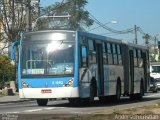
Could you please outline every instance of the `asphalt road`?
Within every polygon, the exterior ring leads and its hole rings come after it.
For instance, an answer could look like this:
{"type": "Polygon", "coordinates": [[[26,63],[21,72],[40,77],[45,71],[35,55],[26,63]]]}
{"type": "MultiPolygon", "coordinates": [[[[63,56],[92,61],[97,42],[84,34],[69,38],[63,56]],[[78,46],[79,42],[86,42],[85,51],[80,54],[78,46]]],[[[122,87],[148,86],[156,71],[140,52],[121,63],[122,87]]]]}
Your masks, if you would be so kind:
{"type": "MultiPolygon", "coordinates": [[[[156,104],[154,103],[160,102],[160,92],[158,93],[147,93],[143,98],[141,101],[135,100],[136,101],[131,100],[127,97],[122,97],[122,98],[119,103],[112,103],[114,102],[106,103],[101,103],[97,100],[95,101],[93,105],[89,105],[77,106],[70,105],[67,100],[61,100],[53,101],[49,101],[48,105],[44,107],[38,107],[36,101],[31,101],[15,103],[10,103],[0,104],[0,114],[5,115],[1,117],[3,117],[6,115],[10,114],[13,115],[22,114],[27,116],[24,118],[28,119],[30,119],[26,117],[36,116],[38,118],[36,119],[45,117],[46,114],[48,118],[49,115],[60,115],[58,116],[67,115],[76,115],[93,114],[100,113],[104,111],[104,110],[108,112],[104,114],[107,114],[112,113],[113,111],[117,109],[121,109],[137,107],[143,106],[151,104],[156,104]]],[[[101,113],[103,114],[105,113],[101,113]]]]}

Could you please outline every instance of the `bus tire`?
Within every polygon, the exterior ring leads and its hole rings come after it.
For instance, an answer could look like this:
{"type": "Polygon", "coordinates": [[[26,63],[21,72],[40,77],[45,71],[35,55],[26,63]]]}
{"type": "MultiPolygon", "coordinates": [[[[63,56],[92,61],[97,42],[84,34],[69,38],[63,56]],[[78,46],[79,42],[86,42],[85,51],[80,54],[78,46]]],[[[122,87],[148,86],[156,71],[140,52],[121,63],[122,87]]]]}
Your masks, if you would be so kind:
{"type": "Polygon", "coordinates": [[[117,81],[116,90],[115,101],[118,101],[116,102],[120,101],[121,93],[121,84],[120,80],[117,81]]]}
{"type": "Polygon", "coordinates": [[[48,99],[37,99],[37,102],[38,106],[46,106],[48,102],[48,99]]]}

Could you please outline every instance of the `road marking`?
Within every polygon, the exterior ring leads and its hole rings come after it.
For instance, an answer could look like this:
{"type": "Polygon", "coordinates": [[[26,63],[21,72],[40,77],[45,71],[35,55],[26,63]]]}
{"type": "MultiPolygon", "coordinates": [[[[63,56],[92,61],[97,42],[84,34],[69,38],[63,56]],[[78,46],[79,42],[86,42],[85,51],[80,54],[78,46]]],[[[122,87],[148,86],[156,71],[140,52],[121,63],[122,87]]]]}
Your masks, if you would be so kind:
{"type": "Polygon", "coordinates": [[[47,108],[44,108],[44,110],[52,110],[56,108],[57,107],[51,107],[47,108]]]}
{"type": "Polygon", "coordinates": [[[79,114],[83,115],[88,114],[93,114],[90,112],[69,112],[72,114],[79,114]]]}
{"type": "Polygon", "coordinates": [[[43,110],[44,109],[34,109],[32,110],[26,110],[22,112],[35,112],[43,110]]]}
{"type": "Polygon", "coordinates": [[[37,109],[33,109],[20,111],[9,112],[1,113],[0,114],[13,114],[26,113],[36,112],[46,110],[60,109],[67,108],[65,107],[47,107],[45,108],[37,109]]]}
{"type": "Polygon", "coordinates": [[[22,112],[35,112],[39,111],[48,110],[59,109],[66,108],[64,107],[48,107],[39,109],[26,110],[22,112]]]}
{"type": "Polygon", "coordinates": [[[18,112],[7,112],[4,114],[17,114],[21,112],[16,111],[18,112]]]}

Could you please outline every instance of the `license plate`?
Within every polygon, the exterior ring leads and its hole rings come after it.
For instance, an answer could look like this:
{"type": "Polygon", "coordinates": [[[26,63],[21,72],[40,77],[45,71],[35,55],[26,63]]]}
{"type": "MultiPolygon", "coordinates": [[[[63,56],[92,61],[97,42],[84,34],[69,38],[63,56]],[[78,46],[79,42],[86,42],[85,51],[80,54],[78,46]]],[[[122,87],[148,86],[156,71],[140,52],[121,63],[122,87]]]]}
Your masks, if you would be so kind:
{"type": "Polygon", "coordinates": [[[41,93],[45,94],[43,93],[52,93],[52,90],[50,89],[42,89],[41,92],[41,93]]]}

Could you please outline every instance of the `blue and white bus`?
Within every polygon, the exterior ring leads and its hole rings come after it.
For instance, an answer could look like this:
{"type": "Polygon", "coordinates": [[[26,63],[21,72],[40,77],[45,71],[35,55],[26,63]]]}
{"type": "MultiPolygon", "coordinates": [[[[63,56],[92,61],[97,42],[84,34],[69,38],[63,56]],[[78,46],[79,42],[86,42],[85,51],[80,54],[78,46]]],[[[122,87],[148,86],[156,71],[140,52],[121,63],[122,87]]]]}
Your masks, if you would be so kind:
{"type": "Polygon", "coordinates": [[[77,103],[81,101],[93,102],[95,97],[97,97],[101,100],[106,100],[109,96],[116,100],[120,99],[121,95],[128,96],[131,98],[138,99],[143,97],[144,93],[148,91],[149,77],[149,64],[148,49],[145,47],[133,44],[122,42],[124,41],[85,32],[66,30],[42,30],[22,33],[19,41],[13,44],[12,59],[13,59],[15,48],[18,42],[19,46],[18,75],[18,80],[19,94],[20,98],[36,99],[39,106],[47,105],[48,100],[54,98],[67,98],[70,103],[77,103]]]}

